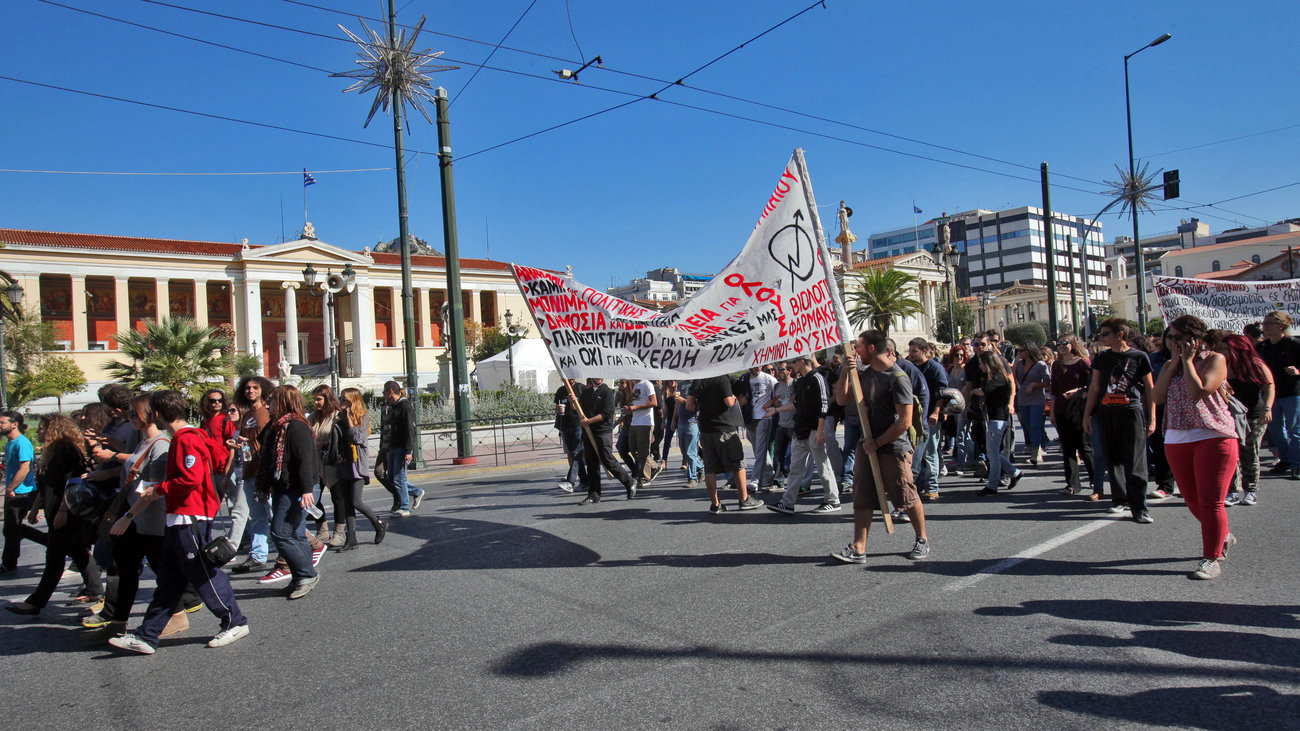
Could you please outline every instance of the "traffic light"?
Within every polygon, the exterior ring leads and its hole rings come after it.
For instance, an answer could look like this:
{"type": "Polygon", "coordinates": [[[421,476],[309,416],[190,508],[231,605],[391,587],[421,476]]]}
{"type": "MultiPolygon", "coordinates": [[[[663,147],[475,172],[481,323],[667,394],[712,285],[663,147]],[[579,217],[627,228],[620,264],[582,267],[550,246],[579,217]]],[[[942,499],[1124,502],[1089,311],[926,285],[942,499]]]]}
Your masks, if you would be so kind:
{"type": "Polygon", "coordinates": [[[1163,173],[1163,196],[1164,200],[1169,200],[1179,198],[1179,170],[1175,169],[1163,173]]]}

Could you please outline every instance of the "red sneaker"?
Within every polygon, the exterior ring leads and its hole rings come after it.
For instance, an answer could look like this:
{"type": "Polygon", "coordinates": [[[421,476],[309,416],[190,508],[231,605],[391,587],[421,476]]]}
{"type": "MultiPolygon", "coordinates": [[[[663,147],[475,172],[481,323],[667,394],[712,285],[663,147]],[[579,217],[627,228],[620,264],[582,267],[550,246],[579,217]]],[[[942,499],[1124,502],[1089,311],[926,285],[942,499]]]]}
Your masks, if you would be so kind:
{"type": "Polygon", "coordinates": [[[276,567],[267,574],[259,579],[259,583],[264,584],[274,583],[289,578],[291,574],[290,570],[286,567],[276,567]]]}

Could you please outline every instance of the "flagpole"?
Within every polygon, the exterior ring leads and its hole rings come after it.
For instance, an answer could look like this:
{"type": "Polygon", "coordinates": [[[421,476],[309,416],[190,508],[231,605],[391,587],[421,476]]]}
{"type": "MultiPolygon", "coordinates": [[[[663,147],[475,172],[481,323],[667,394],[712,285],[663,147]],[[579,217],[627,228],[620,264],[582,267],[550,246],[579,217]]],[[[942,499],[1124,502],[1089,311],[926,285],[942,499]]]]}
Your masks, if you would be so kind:
{"type": "Polygon", "coordinates": [[[919,232],[919,225],[917,216],[918,214],[918,209],[913,200],[914,229],[914,239],[918,251],[920,251],[919,232]]]}
{"type": "Polygon", "coordinates": [[[309,219],[308,215],[307,198],[307,191],[308,185],[306,181],[306,169],[304,166],[303,196],[304,202],[304,228],[309,219]]]}
{"type": "MultiPolygon", "coordinates": [[[[804,185],[804,192],[822,264],[828,283],[833,282],[833,273],[830,269],[829,255],[825,242],[825,237],[815,201],[802,149],[795,149],[795,162],[804,185]]],[[[864,450],[869,463],[883,520],[887,533],[893,534],[895,528],[890,514],[879,462],[875,450],[864,450]]],[[[851,331],[844,331],[842,324],[850,324],[843,304],[838,295],[838,287],[828,286],[831,302],[835,310],[844,354],[848,357],[853,344],[851,331]]],[[[856,367],[850,370],[850,384],[859,417],[865,436],[870,436],[870,414],[862,394],[862,388],[856,367]]]]}

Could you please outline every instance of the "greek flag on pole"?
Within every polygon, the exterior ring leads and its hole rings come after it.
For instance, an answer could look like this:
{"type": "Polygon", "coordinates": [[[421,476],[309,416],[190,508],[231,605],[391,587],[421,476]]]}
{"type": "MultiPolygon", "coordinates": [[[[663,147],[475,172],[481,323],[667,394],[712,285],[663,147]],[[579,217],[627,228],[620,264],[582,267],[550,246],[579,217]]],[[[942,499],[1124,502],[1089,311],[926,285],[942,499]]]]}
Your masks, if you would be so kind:
{"type": "Polygon", "coordinates": [[[316,181],[312,175],[304,168],[303,171],[303,182],[304,188],[308,186],[312,185],[316,183],[316,181]]]}
{"type": "Polygon", "coordinates": [[[914,204],[914,214],[922,214],[922,210],[917,207],[914,204]]]}

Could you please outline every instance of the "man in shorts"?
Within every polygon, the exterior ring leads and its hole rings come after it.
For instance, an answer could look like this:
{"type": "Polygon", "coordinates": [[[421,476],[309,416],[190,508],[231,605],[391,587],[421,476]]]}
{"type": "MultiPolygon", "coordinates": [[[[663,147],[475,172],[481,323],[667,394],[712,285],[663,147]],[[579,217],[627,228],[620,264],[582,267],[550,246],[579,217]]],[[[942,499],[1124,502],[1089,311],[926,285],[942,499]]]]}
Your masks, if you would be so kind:
{"type": "Polygon", "coordinates": [[[836,400],[847,407],[856,409],[848,380],[853,370],[858,370],[868,417],[864,436],[859,443],[854,468],[854,530],[852,543],[830,556],[846,563],[865,563],[868,532],[875,509],[888,509],[880,504],[867,452],[874,452],[878,461],[886,495],[895,508],[906,512],[915,531],[915,543],[907,558],[918,560],[926,558],[930,548],[926,531],[924,511],[915,487],[911,466],[913,448],[906,434],[912,419],[913,397],[910,379],[902,371],[890,355],[887,336],[879,330],[869,330],[860,334],[854,345],[854,354],[848,356],[835,389],[836,400]],[[858,369],[859,360],[866,365],[865,369],[858,369]]]}
{"type": "Polygon", "coordinates": [[[711,504],[709,510],[715,514],[727,510],[718,497],[717,473],[732,472],[739,495],[739,510],[752,510],[765,505],[762,500],[748,495],[746,480],[744,451],[739,431],[744,422],[728,376],[718,376],[694,382],[686,402],[688,410],[698,410],[698,425],[700,434],[699,453],[704,463],[705,479],[711,504]]]}

